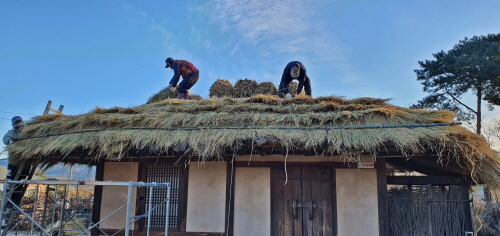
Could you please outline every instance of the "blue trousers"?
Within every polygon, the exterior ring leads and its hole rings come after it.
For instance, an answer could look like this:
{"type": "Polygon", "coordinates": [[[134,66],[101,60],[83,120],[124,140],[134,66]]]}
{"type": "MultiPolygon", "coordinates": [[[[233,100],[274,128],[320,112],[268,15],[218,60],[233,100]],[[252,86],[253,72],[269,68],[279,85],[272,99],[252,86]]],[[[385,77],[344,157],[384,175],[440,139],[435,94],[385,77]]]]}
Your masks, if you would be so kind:
{"type": "Polygon", "coordinates": [[[187,90],[188,90],[198,81],[199,77],[199,71],[195,71],[188,75],[187,78],[183,78],[183,79],[180,84],[179,82],[178,88],[178,92],[181,93],[185,94],[187,90]]]}

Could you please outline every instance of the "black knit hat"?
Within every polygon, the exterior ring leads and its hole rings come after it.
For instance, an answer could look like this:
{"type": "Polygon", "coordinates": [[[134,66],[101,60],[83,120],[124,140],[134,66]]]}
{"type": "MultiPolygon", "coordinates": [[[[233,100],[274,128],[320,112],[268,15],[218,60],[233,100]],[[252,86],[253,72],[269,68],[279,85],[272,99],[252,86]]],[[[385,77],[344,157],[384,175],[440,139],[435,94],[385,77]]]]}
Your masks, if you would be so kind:
{"type": "Polygon", "coordinates": [[[169,66],[172,67],[173,65],[174,59],[169,57],[170,58],[167,58],[165,62],[166,64],[165,68],[168,68],[169,66]]]}

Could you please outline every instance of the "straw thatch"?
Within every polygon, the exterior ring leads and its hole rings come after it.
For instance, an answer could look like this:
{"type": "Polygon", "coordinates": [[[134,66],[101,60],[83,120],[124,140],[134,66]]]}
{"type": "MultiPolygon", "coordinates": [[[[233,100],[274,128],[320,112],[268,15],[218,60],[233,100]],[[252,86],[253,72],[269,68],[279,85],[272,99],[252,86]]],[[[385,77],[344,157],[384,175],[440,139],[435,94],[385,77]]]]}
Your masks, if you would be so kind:
{"type": "Polygon", "coordinates": [[[169,86],[165,88],[164,88],[157,93],[152,96],[148,99],[147,104],[157,102],[165,99],[172,98],[176,98],[178,93],[176,89],[172,90],[173,89],[169,86]]]}
{"type": "Polygon", "coordinates": [[[277,95],[277,90],[275,85],[271,82],[263,82],[259,84],[256,90],[256,94],[273,95],[277,95]]]}
{"type": "Polygon", "coordinates": [[[233,97],[234,95],[234,90],[233,86],[230,81],[221,79],[217,79],[211,87],[209,91],[210,91],[210,97],[233,97]]]}
{"type": "Polygon", "coordinates": [[[234,87],[234,97],[239,98],[250,97],[257,94],[257,90],[258,84],[255,80],[243,79],[245,80],[239,79],[236,83],[234,87]]]}
{"type": "MultiPolygon", "coordinates": [[[[151,96],[147,102],[147,104],[153,103],[161,101],[165,99],[171,99],[176,98],[178,93],[177,89],[172,90],[170,86],[168,86],[152,96],[151,96]]],[[[202,98],[201,96],[192,94],[191,95],[189,91],[187,91],[189,99],[194,100],[201,100],[202,98]]]]}
{"type": "Polygon", "coordinates": [[[292,82],[288,84],[288,89],[290,94],[293,96],[297,95],[298,83],[296,82],[292,82]]]}
{"type": "Polygon", "coordinates": [[[64,157],[74,155],[83,155],[87,158],[115,160],[132,155],[134,151],[142,150],[154,155],[175,152],[199,157],[201,161],[208,160],[230,152],[252,148],[272,146],[286,150],[317,150],[319,155],[342,155],[354,149],[376,156],[386,153],[389,148],[395,149],[404,157],[434,153],[445,163],[453,161],[459,164],[465,174],[470,174],[475,180],[496,186],[500,183],[500,161],[497,153],[490,149],[483,138],[458,126],[449,126],[408,128],[311,130],[288,130],[265,128],[269,127],[372,126],[418,124],[436,124],[453,122],[454,115],[450,112],[409,109],[393,106],[383,99],[363,98],[350,100],[340,97],[326,97],[312,98],[300,95],[293,99],[280,99],[274,96],[258,95],[248,98],[231,98],[196,100],[165,99],[159,102],[128,108],[115,107],[107,109],[98,108],[86,114],[75,116],[53,115],[35,117],[23,131],[23,138],[35,137],[15,142],[7,147],[12,156],[22,159],[40,158],[50,156],[64,157]],[[169,127],[203,127],[195,130],[181,129],[169,129],[169,127]],[[247,128],[249,126],[265,127],[261,129],[247,128]],[[227,127],[242,127],[232,129],[227,127]],[[214,127],[226,127],[219,129],[214,127]]]}
{"type": "Polygon", "coordinates": [[[202,100],[202,97],[199,95],[194,94],[190,94],[188,90],[188,98],[191,100],[202,100]]]}

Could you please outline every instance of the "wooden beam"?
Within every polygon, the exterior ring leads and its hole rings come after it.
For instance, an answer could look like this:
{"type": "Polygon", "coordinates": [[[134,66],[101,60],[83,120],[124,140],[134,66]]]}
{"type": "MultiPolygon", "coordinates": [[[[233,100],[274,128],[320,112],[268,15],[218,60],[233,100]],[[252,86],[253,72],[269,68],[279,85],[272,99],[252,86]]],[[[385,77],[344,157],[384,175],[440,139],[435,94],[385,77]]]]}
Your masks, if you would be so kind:
{"type": "MultiPolygon", "coordinates": [[[[473,232],[474,231],[473,227],[473,223],[471,209],[471,205],[472,201],[464,201],[464,208],[465,218],[464,222],[465,230],[469,232],[473,232]]],[[[470,184],[468,183],[463,183],[460,187],[461,200],[469,200],[469,194],[470,184]]]]}
{"type": "Polygon", "coordinates": [[[457,164],[455,160],[450,160],[449,162],[445,162],[448,160],[443,160],[443,164],[438,163],[438,157],[428,156],[426,157],[412,158],[408,159],[398,158],[387,158],[386,161],[389,164],[393,164],[397,166],[402,167],[408,170],[416,171],[423,174],[433,176],[459,176],[467,175],[461,167],[457,164]]]}
{"type": "Polygon", "coordinates": [[[235,186],[235,168],[234,161],[227,161],[226,176],[226,200],[225,223],[225,231],[226,235],[231,235],[233,234],[233,230],[234,224],[233,226],[234,218],[234,208],[235,186]]]}
{"type": "Polygon", "coordinates": [[[468,182],[467,180],[461,177],[447,176],[387,176],[387,184],[398,185],[424,185],[428,184],[435,185],[461,185],[468,182]]]}
{"type": "Polygon", "coordinates": [[[389,209],[387,184],[386,167],[385,159],[377,159],[375,166],[377,174],[377,180],[378,202],[379,226],[379,235],[382,236],[389,235],[389,216],[388,209],[389,209]]]}
{"type": "MultiPolygon", "coordinates": [[[[95,186],[94,189],[94,195],[92,215],[92,222],[95,223],[99,222],[100,218],[101,207],[102,197],[102,186],[95,186]]],[[[96,167],[96,171],[95,180],[98,181],[103,181],[104,171],[104,161],[99,163],[98,163],[96,167]]],[[[91,236],[96,236],[100,234],[99,230],[97,228],[93,228],[91,231],[91,236]]]]}

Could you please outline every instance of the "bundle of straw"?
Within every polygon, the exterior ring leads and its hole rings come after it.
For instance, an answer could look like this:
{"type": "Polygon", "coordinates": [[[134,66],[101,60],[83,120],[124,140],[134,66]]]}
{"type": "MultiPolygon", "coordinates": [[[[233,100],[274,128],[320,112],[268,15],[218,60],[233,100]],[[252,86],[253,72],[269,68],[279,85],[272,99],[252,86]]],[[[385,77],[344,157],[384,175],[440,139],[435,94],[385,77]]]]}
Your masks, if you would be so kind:
{"type": "MultiPolygon", "coordinates": [[[[163,101],[161,100],[168,99],[177,98],[178,92],[176,88],[172,89],[169,85],[168,87],[163,89],[159,92],[151,97],[146,104],[148,104],[163,101]]],[[[191,100],[200,100],[203,98],[199,95],[191,94],[188,90],[187,93],[190,101],[191,100]]]]}
{"type": "Polygon", "coordinates": [[[234,90],[233,86],[230,81],[221,79],[217,79],[217,81],[211,86],[210,91],[210,97],[233,97],[234,95],[234,90]]]}
{"type": "Polygon", "coordinates": [[[234,96],[238,98],[249,97],[250,97],[257,94],[257,90],[258,84],[255,80],[251,80],[247,79],[241,80],[241,79],[236,82],[236,83],[234,87],[234,96]]]}
{"type": "Polygon", "coordinates": [[[296,82],[292,82],[288,84],[288,89],[290,94],[293,96],[297,95],[297,93],[298,83],[296,82]]]}
{"type": "Polygon", "coordinates": [[[277,90],[275,86],[272,82],[263,82],[259,84],[258,85],[256,92],[258,94],[276,95],[277,95],[277,90]]]}
{"type": "Polygon", "coordinates": [[[202,100],[202,97],[199,95],[194,94],[190,94],[188,90],[188,94],[189,100],[202,100]]]}
{"type": "Polygon", "coordinates": [[[171,86],[168,86],[152,96],[151,96],[147,102],[147,104],[158,102],[168,98],[176,98],[178,93],[176,89],[172,91],[172,90],[171,86]]]}

